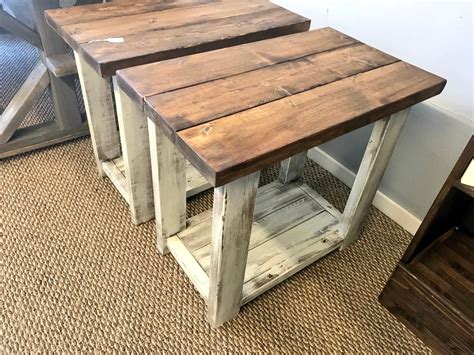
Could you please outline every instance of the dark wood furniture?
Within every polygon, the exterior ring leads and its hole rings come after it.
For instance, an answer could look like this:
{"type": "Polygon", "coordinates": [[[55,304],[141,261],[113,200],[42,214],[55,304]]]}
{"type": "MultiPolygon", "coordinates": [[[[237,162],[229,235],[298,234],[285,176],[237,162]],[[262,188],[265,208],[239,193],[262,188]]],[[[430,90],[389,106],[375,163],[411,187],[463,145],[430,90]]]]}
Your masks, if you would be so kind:
{"type": "MultiPolygon", "coordinates": [[[[148,142],[147,119],[142,111],[129,104],[127,97],[121,94],[120,89],[115,88],[117,120],[115,114],[110,78],[114,77],[116,70],[260,40],[309,30],[310,23],[308,19],[291,12],[266,0],[143,0],[127,2],[123,1],[58,10],[46,11],[46,17],[48,22],[67,43],[74,49],[86,108],[91,136],[100,176],[108,176],[125,199],[129,203],[133,222],[139,224],[154,217],[152,183],[148,142]],[[123,117],[136,116],[135,125],[131,125],[123,117]]],[[[187,187],[188,197],[210,187],[205,179],[189,164],[187,168],[188,183],[187,187]]],[[[167,73],[161,73],[171,82],[175,79],[167,73]]]]}
{"type": "Polygon", "coordinates": [[[470,354],[474,353],[474,201],[474,187],[461,183],[461,178],[474,157],[474,136],[473,136],[455,166],[442,188],[415,236],[380,296],[380,302],[393,314],[427,344],[435,350],[444,353],[461,353],[470,354]]]}
{"type": "Polygon", "coordinates": [[[324,29],[307,32],[118,71],[118,85],[138,107],[144,105],[149,119],[149,126],[159,250],[164,253],[169,249],[208,304],[210,321],[213,326],[219,326],[237,314],[241,306],[313,262],[337,249],[346,247],[355,241],[411,106],[441,92],[446,84],[445,80],[362,43],[333,29],[324,29]],[[344,213],[339,212],[307,185],[298,180],[302,173],[307,149],[372,122],[376,122],[344,213]],[[183,168],[186,157],[215,188],[213,209],[186,221],[185,177],[183,168]],[[280,180],[257,189],[260,170],[282,160],[280,180]]]}

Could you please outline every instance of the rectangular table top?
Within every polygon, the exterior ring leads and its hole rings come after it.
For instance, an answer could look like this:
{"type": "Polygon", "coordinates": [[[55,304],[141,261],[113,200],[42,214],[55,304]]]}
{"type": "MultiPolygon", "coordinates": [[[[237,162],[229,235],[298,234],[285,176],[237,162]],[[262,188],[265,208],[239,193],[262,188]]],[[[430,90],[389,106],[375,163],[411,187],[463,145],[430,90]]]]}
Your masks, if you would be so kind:
{"type": "Polygon", "coordinates": [[[99,72],[102,76],[107,77],[114,75],[116,70],[182,56],[308,30],[311,21],[266,0],[143,0],[138,2],[124,3],[104,3],[45,11],[47,21],[64,40],[99,72]]]}
{"type": "Polygon", "coordinates": [[[146,113],[154,122],[164,128],[167,134],[179,147],[188,160],[215,186],[219,186],[311,148],[336,137],[404,109],[440,93],[446,84],[446,80],[402,61],[330,28],[296,34],[124,70],[117,72],[119,86],[141,105],[144,101],[146,113]]]}

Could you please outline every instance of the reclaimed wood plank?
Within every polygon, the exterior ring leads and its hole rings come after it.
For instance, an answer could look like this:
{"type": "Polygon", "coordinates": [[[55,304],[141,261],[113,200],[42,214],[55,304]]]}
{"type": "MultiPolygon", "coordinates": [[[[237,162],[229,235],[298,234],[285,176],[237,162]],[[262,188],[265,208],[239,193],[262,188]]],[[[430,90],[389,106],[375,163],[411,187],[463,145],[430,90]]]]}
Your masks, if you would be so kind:
{"type": "Polygon", "coordinates": [[[156,31],[134,34],[122,37],[124,41],[104,41],[84,43],[80,46],[79,51],[92,66],[105,77],[114,75],[117,70],[125,68],[212,50],[304,31],[309,30],[310,20],[290,12],[281,8],[264,11],[258,11],[254,13],[237,16],[230,18],[218,19],[156,31]]]}
{"type": "Polygon", "coordinates": [[[48,24],[58,32],[61,32],[61,27],[64,26],[86,22],[90,22],[113,18],[166,10],[169,9],[208,3],[216,1],[214,0],[169,0],[165,1],[147,0],[129,2],[117,4],[118,3],[102,3],[62,9],[47,10],[45,14],[48,24]]]}
{"type": "Polygon", "coordinates": [[[56,77],[61,77],[71,75],[77,73],[77,69],[74,57],[69,54],[60,54],[56,55],[45,57],[45,64],[48,68],[54,75],[56,77]]]}
{"type": "MultiPolygon", "coordinates": [[[[325,210],[307,194],[303,198],[282,208],[277,204],[266,217],[254,221],[250,238],[249,249],[242,293],[241,305],[246,303],[305,267],[338,248],[342,241],[342,237],[338,231],[338,220],[325,210]]],[[[172,238],[179,238],[183,246],[187,251],[186,259],[193,258],[194,268],[203,273],[201,279],[210,272],[212,215],[207,211],[189,220],[189,227],[172,238]]],[[[293,189],[299,190],[302,183],[291,183],[293,189]]],[[[260,205],[259,196],[257,196],[255,209],[260,205]]],[[[283,187],[279,182],[270,185],[283,187]]],[[[265,188],[258,191],[272,191],[272,189],[265,188]]]]}
{"type": "Polygon", "coordinates": [[[165,120],[173,130],[178,131],[259,106],[346,78],[397,62],[396,58],[363,44],[357,44],[350,46],[308,56],[270,66],[253,71],[169,92],[146,98],[146,102],[149,107],[148,114],[153,113],[165,120]],[[190,103],[185,105],[179,103],[183,102],[190,103]]]}
{"type": "Polygon", "coordinates": [[[256,276],[247,281],[243,287],[241,304],[245,304],[269,289],[293,275],[304,268],[335,250],[339,247],[343,239],[337,231],[337,222],[331,223],[328,213],[323,213],[290,230],[249,253],[249,272],[253,271],[256,276]],[[299,239],[300,236],[307,236],[303,240],[299,239]],[[273,255],[267,255],[273,251],[273,255]],[[287,242],[293,239],[293,242],[287,242]]]}
{"type": "Polygon", "coordinates": [[[354,44],[360,42],[331,28],[323,28],[318,30],[273,38],[265,41],[258,41],[237,46],[193,55],[121,70],[117,72],[119,86],[131,97],[137,102],[142,102],[145,97],[183,88],[214,80],[259,69],[276,64],[354,44]]]}
{"type": "Polygon", "coordinates": [[[240,0],[229,2],[216,2],[189,6],[135,15],[128,15],[123,18],[111,18],[103,20],[90,22],[89,21],[71,25],[62,26],[61,30],[70,43],[74,43],[77,49],[80,44],[103,40],[108,38],[123,37],[126,41],[128,36],[134,36],[160,30],[195,24],[218,19],[224,19],[241,15],[250,14],[254,12],[280,8],[266,0],[240,0]],[[118,26],[117,21],[124,21],[118,26]]]}
{"type": "Polygon", "coordinates": [[[305,183],[300,181],[296,181],[295,184],[299,186],[300,190],[301,189],[317,203],[338,220],[340,220],[342,216],[341,212],[338,210],[319,194],[305,183]]]}
{"type": "Polygon", "coordinates": [[[174,236],[167,239],[167,246],[169,250],[176,260],[193,284],[196,289],[200,294],[204,300],[208,301],[209,287],[209,277],[204,271],[188,249],[184,245],[178,237],[174,236]]]}
{"type": "Polygon", "coordinates": [[[127,182],[125,175],[120,170],[115,163],[113,159],[109,161],[102,162],[102,169],[104,173],[109,179],[122,196],[127,203],[130,204],[129,193],[127,182]]]}
{"type": "MultiPolygon", "coordinates": [[[[320,215],[321,224],[332,223],[338,222],[329,213],[324,212],[323,208],[315,203],[307,195],[299,200],[289,204],[282,208],[270,209],[268,216],[264,217],[253,222],[252,231],[249,247],[250,255],[252,254],[253,250],[265,244],[269,241],[283,234],[283,240],[287,237],[293,244],[299,237],[295,234],[288,238],[288,231],[305,222],[320,215]]],[[[193,251],[193,255],[197,258],[200,264],[207,273],[210,269],[211,255],[211,245],[207,244],[202,247],[193,251]]],[[[246,271],[245,282],[265,271],[264,270],[263,253],[256,263],[249,268],[253,263],[249,260],[246,271]],[[253,271],[252,267],[261,266],[260,272],[253,271]]],[[[262,253],[266,249],[268,258],[275,256],[270,248],[261,247],[257,253],[262,253]]],[[[280,243],[281,248],[278,250],[284,250],[285,242],[276,242],[272,245],[280,243]]],[[[206,239],[209,244],[209,228],[206,228],[206,239]]]]}
{"type": "MultiPolygon", "coordinates": [[[[177,132],[175,139],[181,150],[191,162],[208,180],[214,186],[218,186],[287,158],[355,129],[397,112],[440,93],[446,84],[446,80],[403,62],[397,62],[382,67],[291,96],[207,123],[177,132]]],[[[156,123],[164,125],[164,119],[156,123]]]]}
{"type": "MultiPolygon", "coordinates": [[[[297,184],[291,184],[291,186],[287,186],[279,184],[278,186],[286,189],[278,189],[278,194],[272,194],[271,199],[264,198],[265,194],[257,194],[253,218],[252,235],[249,248],[251,249],[265,241],[268,237],[275,236],[323,211],[323,208],[307,195],[301,191],[297,184]],[[298,197],[286,198],[283,195],[290,194],[298,197]]],[[[205,250],[201,248],[208,246],[210,242],[209,233],[212,222],[210,213],[202,218],[200,222],[188,227],[179,233],[179,237],[188,248],[198,255],[206,256],[210,256],[210,247],[205,250]]],[[[259,187],[258,192],[263,189],[259,187]]]]}
{"type": "Polygon", "coordinates": [[[453,309],[450,303],[427,284],[417,275],[408,270],[404,264],[398,264],[393,274],[384,288],[379,300],[394,316],[437,352],[449,354],[454,353],[465,354],[473,352],[472,321],[460,312],[453,309]]]}

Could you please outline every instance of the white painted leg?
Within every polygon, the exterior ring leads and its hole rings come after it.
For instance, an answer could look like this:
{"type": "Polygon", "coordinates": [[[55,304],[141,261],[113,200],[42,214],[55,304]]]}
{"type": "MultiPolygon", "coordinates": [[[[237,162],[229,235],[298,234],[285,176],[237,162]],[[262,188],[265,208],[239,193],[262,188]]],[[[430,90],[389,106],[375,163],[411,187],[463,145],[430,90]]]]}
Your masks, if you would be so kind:
{"type": "Polygon", "coordinates": [[[114,76],[114,89],[123,159],[128,192],[128,199],[133,223],[140,224],[150,220],[154,217],[153,187],[148,136],[148,125],[147,118],[143,111],[117,85],[114,76]]]}
{"type": "Polygon", "coordinates": [[[93,148],[100,176],[104,176],[102,168],[102,161],[111,160],[120,157],[121,153],[120,148],[120,140],[117,125],[115,119],[114,105],[113,100],[110,79],[102,78],[79,54],[75,52],[75,56],[77,68],[82,90],[93,148]]]}
{"type": "Polygon", "coordinates": [[[235,316],[239,311],[242,298],[242,291],[247,259],[257,187],[259,178],[259,172],[257,172],[225,185],[214,189],[214,201],[212,227],[211,256],[209,296],[208,307],[208,317],[212,327],[218,327],[235,316]]]}
{"type": "Polygon", "coordinates": [[[166,243],[166,239],[176,234],[186,228],[186,186],[185,159],[172,142],[165,135],[161,129],[148,119],[150,149],[155,211],[155,216],[157,232],[157,247],[160,253],[165,254],[169,252],[166,243]]]}
{"type": "Polygon", "coordinates": [[[280,181],[286,184],[295,180],[299,179],[302,175],[304,169],[307,151],[298,154],[293,156],[281,162],[280,173],[279,177],[280,181]]]}
{"type": "Polygon", "coordinates": [[[341,232],[344,240],[340,250],[344,249],[357,240],[363,221],[371,205],[381,179],[386,168],[410,109],[406,109],[376,122],[371,135],[363,158],[361,163],[348,200],[341,219],[341,232]]]}

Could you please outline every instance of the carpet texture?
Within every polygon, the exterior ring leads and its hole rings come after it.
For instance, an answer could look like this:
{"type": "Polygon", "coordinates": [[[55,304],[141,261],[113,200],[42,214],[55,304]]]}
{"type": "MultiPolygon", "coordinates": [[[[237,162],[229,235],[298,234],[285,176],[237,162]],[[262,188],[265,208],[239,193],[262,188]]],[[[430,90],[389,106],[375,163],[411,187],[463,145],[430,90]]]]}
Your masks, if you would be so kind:
{"type": "MultiPolygon", "coordinates": [[[[154,241],[154,220],[137,227],[131,224],[127,205],[108,180],[98,178],[89,138],[84,138],[43,150],[0,161],[0,353],[40,351],[75,352],[83,351],[124,352],[235,352],[252,351],[294,353],[313,352],[382,353],[425,353],[430,351],[420,341],[400,324],[378,303],[377,298],[396,263],[409,243],[411,236],[376,209],[371,210],[359,241],[345,251],[332,253],[246,305],[233,321],[216,330],[211,329],[206,320],[206,306],[171,255],[163,257],[156,252],[154,241]]],[[[341,210],[348,195],[348,188],[315,164],[308,161],[304,176],[305,181],[341,210]]],[[[212,192],[207,192],[192,199],[188,205],[188,216],[212,207],[212,192]]],[[[267,183],[276,178],[277,168],[272,168],[262,173],[261,183],[267,183]]]]}

